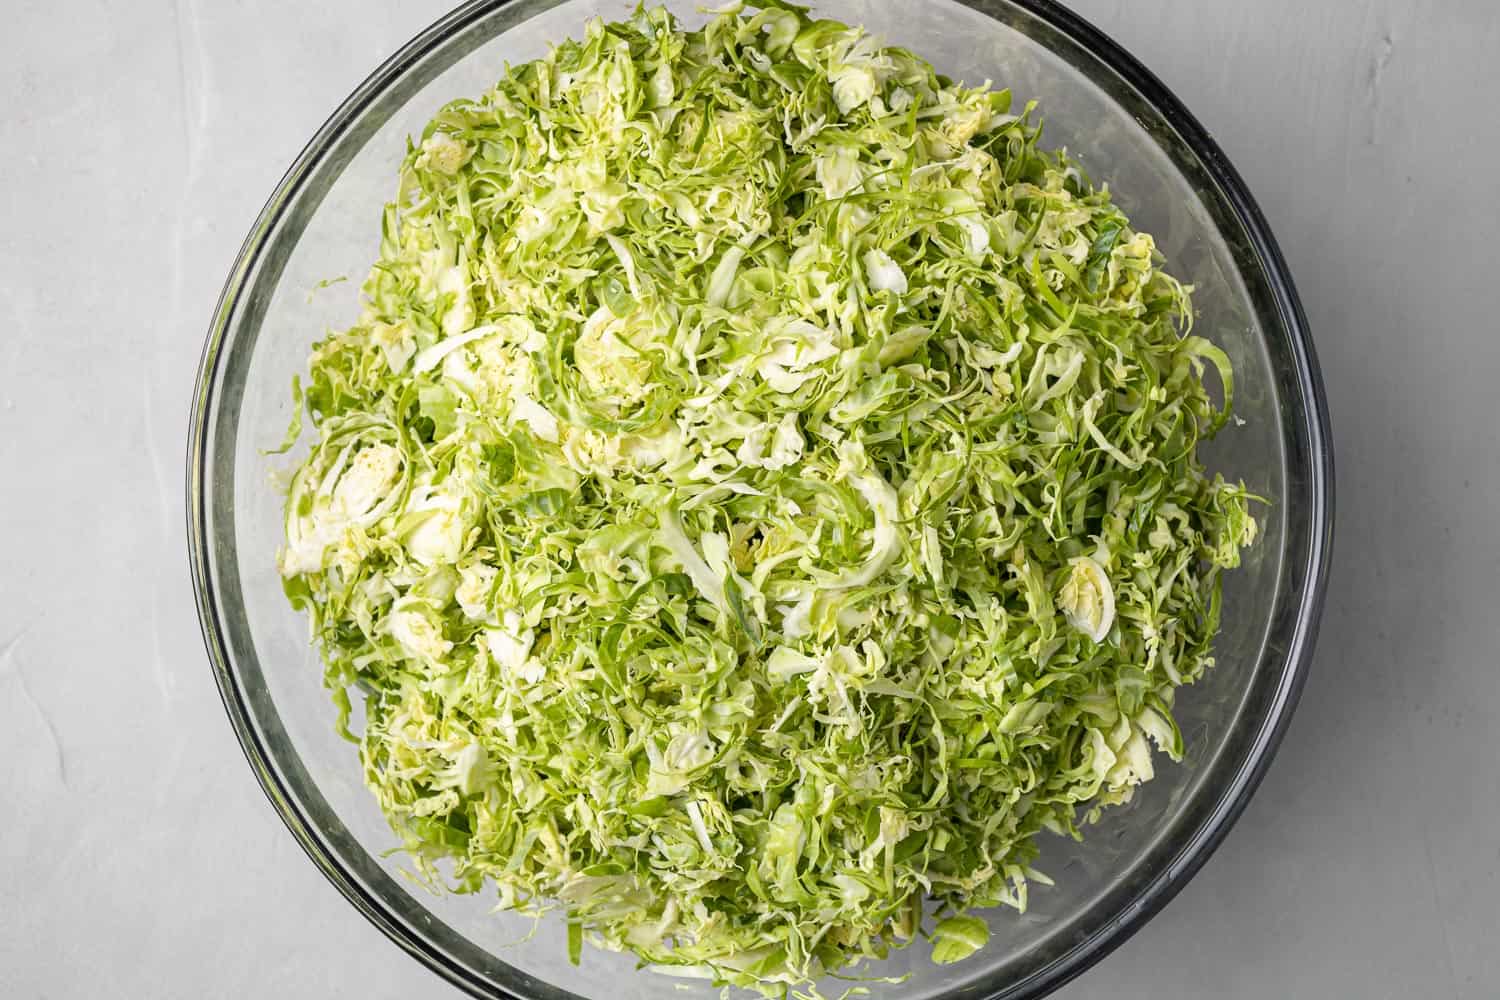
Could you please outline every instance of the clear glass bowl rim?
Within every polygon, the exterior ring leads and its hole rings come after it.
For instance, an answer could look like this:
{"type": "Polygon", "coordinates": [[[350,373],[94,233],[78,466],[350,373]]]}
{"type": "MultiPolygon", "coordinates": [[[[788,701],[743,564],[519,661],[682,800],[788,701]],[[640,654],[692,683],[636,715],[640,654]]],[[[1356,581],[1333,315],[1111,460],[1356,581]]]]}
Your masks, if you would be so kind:
{"type": "MultiPolygon", "coordinates": [[[[1263,215],[1241,177],[1212,138],[1175,95],[1139,61],[1091,23],[1051,0],[958,0],[995,18],[999,7],[1017,8],[1101,62],[1157,113],[1195,157],[1245,234],[1270,300],[1270,314],[1261,317],[1283,331],[1293,370],[1290,382],[1300,402],[1300,451],[1305,457],[1305,551],[1295,570],[1302,580],[1275,695],[1240,769],[1190,836],[1177,844],[1173,856],[1065,953],[1024,980],[989,984],[984,1000],[1026,1000],[1051,993],[1101,960],[1155,915],[1207,861],[1242,812],[1265,773],[1290,722],[1310,667],[1327,585],[1333,526],[1333,453],[1325,393],[1308,326],[1291,274],[1263,215]]],[[[325,845],[262,741],[229,654],[213,579],[214,563],[208,524],[210,427],[224,341],[256,263],[270,243],[280,216],[325,162],[333,146],[396,79],[471,24],[507,6],[526,7],[526,0],[470,0],[424,29],[367,77],[318,130],[277,185],[242,245],[214,310],[198,369],[190,420],[186,466],[187,522],[190,567],[205,646],[227,714],[250,765],[279,816],[326,878],[372,923],[400,947],[450,983],[474,997],[532,1000],[529,996],[499,986],[439,948],[352,875],[325,845]]],[[[563,995],[542,985],[543,995],[563,995]]]]}

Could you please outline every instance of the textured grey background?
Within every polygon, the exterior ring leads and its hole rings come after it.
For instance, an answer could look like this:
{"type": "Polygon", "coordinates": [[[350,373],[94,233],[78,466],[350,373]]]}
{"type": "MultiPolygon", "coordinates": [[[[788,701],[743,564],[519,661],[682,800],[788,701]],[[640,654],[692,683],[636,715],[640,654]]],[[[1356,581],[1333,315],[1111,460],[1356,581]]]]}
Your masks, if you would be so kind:
{"type": "MultiPolygon", "coordinates": [[[[439,4],[365,0],[218,4],[10,0],[0,41],[0,710],[0,997],[438,997],[453,993],[380,937],[324,882],[274,817],[234,744],[203,658],[187,579],[180,482],[189,392],[205,323],[234,251],[272,185],[328,111],[381,59],[442,11],[439,4]]],[[[1153,67],[1215,134],[1260,199],[1299,281],[1329,388],[1340,476],[1337,555],[1316,667],[1283,750],[1248,812],[1204,871],[1145,930],[1060,995],[1066,1000],[1156,998],[1495,997],[1500,975],[1500,540],[1495,516],[1500,488],[1495,173],[1500,9],[1488,1],[1078,0],[1077,7],[1153,67]]]]}

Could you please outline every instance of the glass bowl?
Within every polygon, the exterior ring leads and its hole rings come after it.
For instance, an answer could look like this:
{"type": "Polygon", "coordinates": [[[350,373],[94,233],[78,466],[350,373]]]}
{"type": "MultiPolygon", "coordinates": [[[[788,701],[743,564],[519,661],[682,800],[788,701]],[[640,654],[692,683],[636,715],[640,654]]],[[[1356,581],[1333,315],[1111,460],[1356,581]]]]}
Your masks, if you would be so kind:
{"type": "MultiPolygon", "coordinates": [[[[814,13],[856,24],[925,56],[952,78],[1011,87],[1018,101],[1037,99],[1046,122],[1045,145],[1068,147],[1165,252],[1174,274],[1196,286],[1198,327],[1228,351],[1236,367],[1238,423],[1211,442],[1205,459],[1272,501],[1244,567],[1227,576],[1217,667],[1179,697],[1178,717],[1188,750],[1182,765],[1164,764],[1129,806],[1110,810],[1082,843],[1047,837],[1038,867],[1057,879],[1055,888],[1036,887],[1027,913],[993,912],[991,945],[965,963],[935,967],[920,946],[862,972],[911,976],[903,985],[868,984],[872,998],[1013,998],[1042,996],[1101,958],[1160,908],[1204,862],[1246,804],[1284,732],[1304,679],[1322,602],[1330,540],[1332,479],[1326,408],[1311,344],[1290,277],[1259,210],[1218,147],[1156,78],[1098,31],[1046,0],[931,0],[897,3],[820,0],[814,13]]],[[[580,965],[569,965],[562,925],[493,912],[485,895],[434,897],[403,876],[394,838],[363,783],[357,753],[339,737],[305,620],[283,598],[274,558],[281,535],[281,497],[265,450],[276,446],[291,415],[290,381],[325,328],[346,326],[356,314],[355,281],[311,292],[325,278],[363,275],[378,248],[380,207],[390,195],[407,140],[450,98],[481,93],[512,63],[543,55],[548,42],[579,34],[588,16],[626,17],[634,1],[486,0],[455,10],[393,55],[334,113],[281,181],[242,247],[208,332],[192,417],[187,480],[191,560],[206,646],[235,732],[277,812],[329,880],[389,937],[448,981],[476,996],[565,1000],[576,997],[718,996],[718,990],[636,970],[633,958],[586,949],[580,965]]],[[[687,24],[702,23],[691,2],[669,2],[687,24]]]]}

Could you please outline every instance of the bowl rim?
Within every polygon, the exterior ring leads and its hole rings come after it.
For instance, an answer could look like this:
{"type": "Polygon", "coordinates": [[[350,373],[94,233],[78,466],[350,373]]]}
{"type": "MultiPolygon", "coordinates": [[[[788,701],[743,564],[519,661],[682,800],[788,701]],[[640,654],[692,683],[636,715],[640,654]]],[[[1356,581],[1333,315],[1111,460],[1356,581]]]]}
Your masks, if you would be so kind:
{"type": "MultiPolygon", "coordinates": [[[[1240,769],[1168,863],[1145,879],[1122,910],[1021,983],[980,987],[986,1000],[1017,1000],[1044,996],[1079,976],[1125,942],[1172,899],[1218,848],[1260,784],[1290,723],[1309,672],[1327,588],[1334,523],[1334,466],[1330,422],[1322,379],[1307,322],[1287,264],[1265,218],[1241,176],[1212,137],[1168,87],[1128,51],[1087,20],[1053,0],[1004,0],[1089,53],[1130,87],[1159,114],[1200,163],[1239,223],[1261,268],[1295,368],[1295,387],[1305,408],[1308,461],[1307,550],[1279,687],[1240,769]]],[[[189,565],[204,643],[225,710],[248,762],[278,815],[320,871],[367,920],[426,967],[472,997],[524,1000],[528,998],[484,979],[431,948],[428,941],[350,874],[327,848],[271,758],[253,721],[221,628],[208,526],[207,456],[221,349],[248,279],[284,212],[318,168],[327,150],[398,77],[467,26],[506,7],[525,5],[526,0],[468,0],[415,35],[359,84],[310,139],[278,183],[241,246],[215,306],[196,374],[187,444],[186,507],[189,565]]],[[[957,0],[991,17],[986,0],[957,0]]]]}

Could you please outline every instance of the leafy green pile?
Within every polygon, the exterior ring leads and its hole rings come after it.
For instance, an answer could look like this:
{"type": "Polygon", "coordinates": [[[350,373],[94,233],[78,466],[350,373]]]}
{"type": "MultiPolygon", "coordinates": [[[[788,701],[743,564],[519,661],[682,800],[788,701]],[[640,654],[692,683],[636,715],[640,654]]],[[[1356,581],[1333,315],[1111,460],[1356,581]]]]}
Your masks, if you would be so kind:
{"type": "Polygon", "coordinates": [[[353,688],[364,693],[360,747],[367,782],[421,871],[467,892],[495,885],[504,908],[562,908],[575,933],[673,972],[777,992],[912,938],[932,901],[938,961],[961,959],[985,943],[972,907],[1024,906],[1038,831],[1070,833],[1153,775],[1152,745],[1176,759],[1173,691],[1205,670],[1218,623],[1220,572],[1255,535],[1244,488],[1206,477],[1194,449],[1225,421],[1201,381],[1207,362],[1231,394],[1229,360],[1190,327],[1189,290],[1161,271],[1155,246],[1063,154],[1041,151],[1031,107],[1013,115],[1008,93],[954,85],[913,54],[780,6],[718,13],[701,31],[683,32],[662,9],[603,24],[437,114],[406,158],[358,323],[315,346],[304,398],[318,438],[291,485],[280,566],[293,602],[309,611],[347,734],[353,688]]]}

